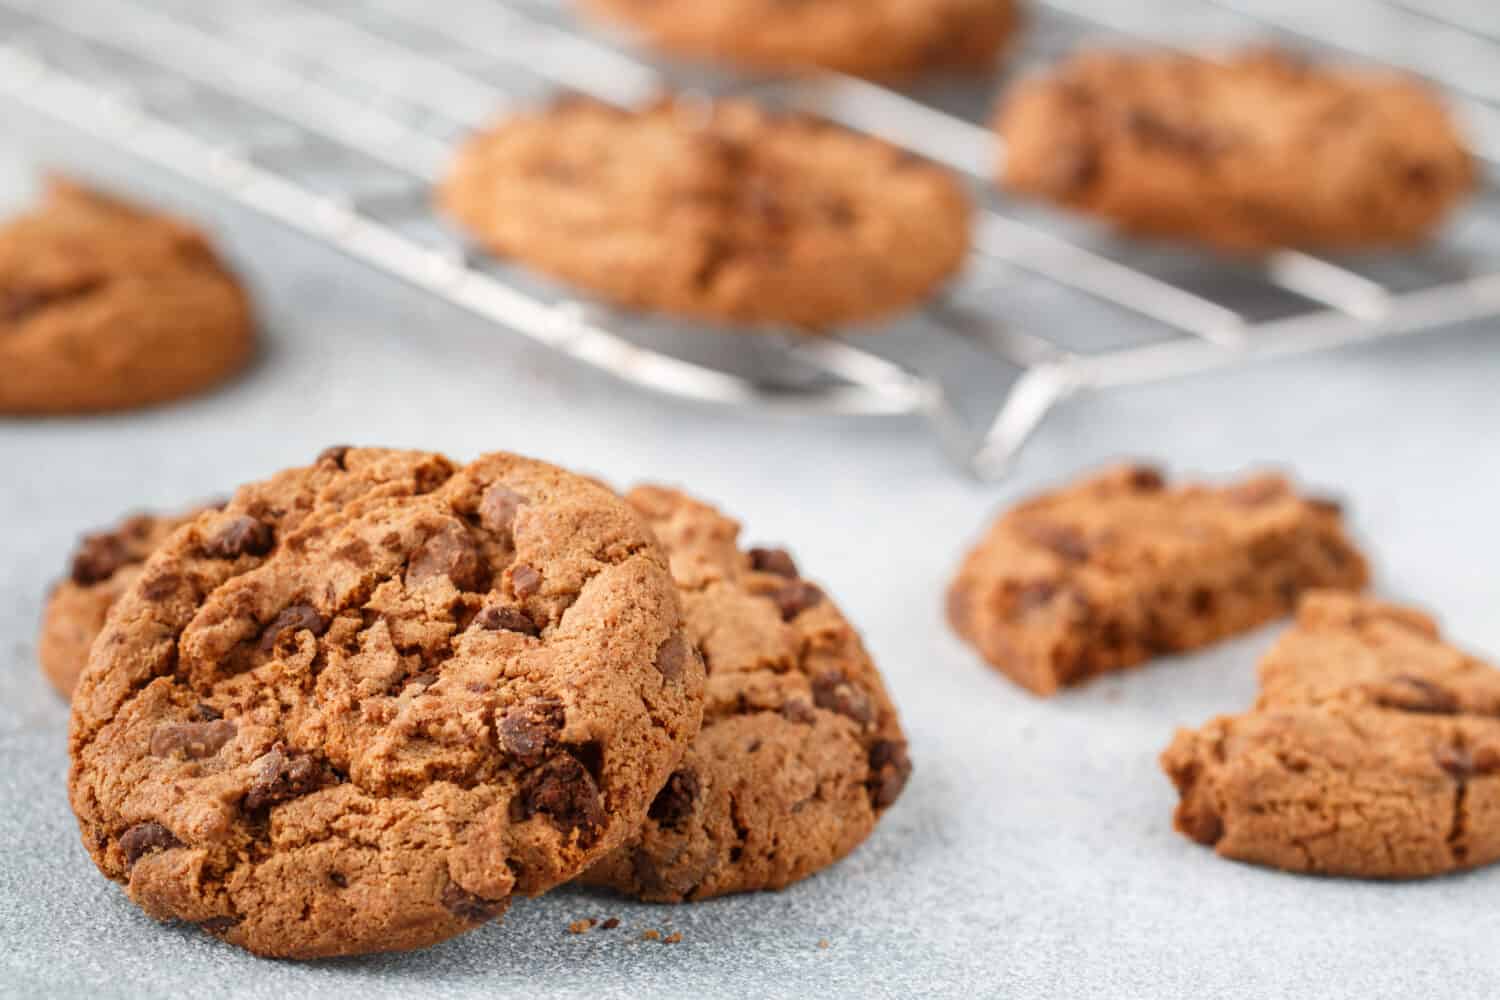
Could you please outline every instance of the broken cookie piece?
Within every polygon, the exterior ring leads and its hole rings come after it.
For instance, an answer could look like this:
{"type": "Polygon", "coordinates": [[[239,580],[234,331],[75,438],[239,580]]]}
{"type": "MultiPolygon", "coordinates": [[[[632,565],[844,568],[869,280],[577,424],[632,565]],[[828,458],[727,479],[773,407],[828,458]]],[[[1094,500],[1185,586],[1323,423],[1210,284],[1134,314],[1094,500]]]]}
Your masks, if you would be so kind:
{"type": "Polygon", "coordinates": [[[1418,612],[1344,594],[1316,593],[1304,599],[1295,625],[1267,655],[1260,665],[1261,694],[1250,712],[1216,718],[1197,730],[1181,730],[1162,756],[1162,766],[1182,796],[1174,818],[1178,830],[1224,857],[1296,872],[1371,878],[1416,878],[1485,865],[1500,859],[1500,670],[1444,643],[1432,621],[1418,612]]]}
{"type": "Polygon", "coordinates": [[[1227,487],[1169,484],[1161,471],[1149,466],[1127,464],[1021,504],[1001,516],[964,560],[947,594],[948,616],[953,628],[999,670],[1034,693],[1045,695],[1103,673],[1140,664],[1156,656],[1195,649],[1290,613],[1300,593],[1311,588],[1362,589],[1368,578],[1367,564],[1346,533],[1338,505],[1299,495],[1285,477],[1264,474],[1227,487]]]}

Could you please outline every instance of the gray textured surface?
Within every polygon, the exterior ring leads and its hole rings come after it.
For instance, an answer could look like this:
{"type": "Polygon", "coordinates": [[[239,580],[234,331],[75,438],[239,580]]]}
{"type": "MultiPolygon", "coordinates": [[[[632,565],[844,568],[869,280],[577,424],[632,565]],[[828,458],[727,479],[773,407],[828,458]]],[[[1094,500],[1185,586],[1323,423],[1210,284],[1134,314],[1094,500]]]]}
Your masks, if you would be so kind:
{"type": "Polygon", "coordinates": [[[395,287],[298,239],[33,123],[5,111],[0,200],[16,202],[37,165],[52,160],[98,171],[215,223],[263,297],[268,349],[260,368],[226,392],[184,405],[113,419],[0,423],[0,995],[113,997],[674,996],[1493,997],[1500,994],[1496,907],[1500,869],[1404,886],[1290,877],[1224,862],[1170,832],[1171,791],[1154,760],[1174,728],[1247,703],[1254,659],[1275,630],[1045,702],[1030,699],[978,664],[942,627],[939,594],[963,546],[995,504],[1119,454],[1161,456],[1177,469],[1218,476],[1269,460],[1344,494],[1377,560],[1382,590],[1431,604],[1465,645],[1499,654],[1500,346],[1491,327],[1088,399],[1063,410],[1041,435],[1012,482],[984,489],[955,478],[918,428],[906,423],[780,422],[677,405],[619,388],[395,287]],[[418,446],[468,456],[499,447],[522,450],[622,481],[678,480],[740,514],[752,539],[786,540],[862,626],[894,689],[912,738],[916,778],[871,842],[846,863],[790,891],[681,908],[646,907],[568,890],[516,906],[505,922],[421,954],[305,965],[259,961],[193,933],[154,925],[96,873],[80,845],[64,796],[66,711],[37,677],[32,639],[43,595],[78,534],[135,506],[178,506],[312,456],[336,440],[418,446]],[[574,937],[563,930],[571,919],[615,914],[628,929],[574,937]],[[683,931],[675,947],[639,940],[646,926],[683,931]]]}

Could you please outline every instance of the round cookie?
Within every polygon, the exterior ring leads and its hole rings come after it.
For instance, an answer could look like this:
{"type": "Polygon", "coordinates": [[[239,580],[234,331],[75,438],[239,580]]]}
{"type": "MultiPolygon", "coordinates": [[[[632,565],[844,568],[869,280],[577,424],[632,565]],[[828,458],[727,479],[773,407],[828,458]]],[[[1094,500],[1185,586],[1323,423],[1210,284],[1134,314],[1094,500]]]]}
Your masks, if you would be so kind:
{"type": "Polygon", "coordinates": [[[947,172],[884,143],[808,116],[771,113],[742,98],[704,104],[670,97],[633,112],[586,99],[568,98],[475,135],[462,149],[439,197],[444,210],[493,250],[623,305],[730,323],[797,327],[812,331],[879,318],[915,305],[961,268],[969,246],[969,205],[961,187],[947,172]]]}
{"type": "Polygon", "coordinates": [[[43,673],[63,697],[70,698],[89,655],[91,645],[103,627],[109,610],[138,578],[145,560],[176,530],[200,512],[179,516],[139,514],[128,517],[113,529],[85,536],[73,555],[69,575],[54,587],[45,606],[38,639],[38,656],[43,673]]]}
{"type": "Polygon", "coordinates": [[[434,453],[335,448],[314,464],[241,488],[223,510],[204,514],[166,540],[112,611],[72,700],[70,799],[85,843],[99,868],[151,916],[189,922],[260,955],[303,958],[419,948],[500,916],[515,894],[534,895],[573,877],[634,833],[699,725],[703,668],[684,634],[678,597],[660,546],[622,500],[579,477],[537,461],[496,453],[459,468],[434,453]]]}
{"type": "Polygon", "coordinates": [[[1295,872],[1369,878],[1403,879],[1438,875],[1500,861],[1500,671],[1442,642],[1435,622],[1419,612],[1345,594],[1320,592],[1303,599],[1296,624],[1265,657],[1259,669],[1261,693],[1251,712],[1216,718],[1197,730],[1181,730],[1162,757],[1162,765],[1181,795],[1175,822],[1181,832],[1225,857],[1295,872]]]}
{"type": "Polygon", "coordinates": [[[682,592],[688,631],[702,652],[709,673],[703,728],[653,804],[639,836],[588,872],[582,880],[654,901],[700,900],[735,892],[782,888],[837,862],[865,840],[902,791],[911,771],[906,741],[880,676],[852,626],[818,588],[802,579],[786,551],[737,548],[738,524],[708,506],[672,490],[646,486],[626,496],[670,552],[672,571],[682,592]]]}
{"type": "Polygon", "coordinates": [[[129,409],[192,395],[228,378],[246,365],[254,349],[254,331],[247,297],[200,232],[179,221],[144,210],[61,179],[51,179],[42,206],[0,227],[0,414],[62,414],[129,409]]]}
{"type": "Polygon", "coordinates": [[[586,7],[635,28],[652,44],[685,55],[727,61],[771,72],[800,72],[822,68],[874,79],[900,81],[932,70],[987,71],[1018,28],[1019,14],[1015,0],[800,0],[796,3],[773,0],[586,0],[586,7]]]}
{"type": "Polygon", "coordinates": [[[996,125],[1007,145],[999,182],[1006,188],[1097,216],[1130,233],[1195,241],[1233,252],[1260,252],[1284,248],[1345,250],[1413,244],[1428,236],[1475,185],[1476,167],[1452,119],[1429,87],[1391,72],[1315,67],[1277,53],[1254,49],[1217,62],[1185,54],[1085,52],[1020,87],[1004,102],[996,125]]]}

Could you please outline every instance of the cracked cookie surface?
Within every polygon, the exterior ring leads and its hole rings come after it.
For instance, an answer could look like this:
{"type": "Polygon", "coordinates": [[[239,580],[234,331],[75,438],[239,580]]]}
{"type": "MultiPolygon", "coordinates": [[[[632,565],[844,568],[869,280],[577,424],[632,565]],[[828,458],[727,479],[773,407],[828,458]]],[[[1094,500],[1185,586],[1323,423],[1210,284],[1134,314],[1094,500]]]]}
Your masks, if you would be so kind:
{"type": "Polygon", "coordinates": [[[1457,128],[1437,96],[1420,81],[1393,73],[1312,66],[1273,51],[1249,51],[1218,62],[1183,54],[1094,52],[1076,55],[1052,73],[1022,84],[1003,104],[996,125],[1007,145],[1000,183],[1011,191],[1042,198],[1104,219],[1131,233],[1196,241],[1234,252],[1259,252],[1285,248],[1348,250],[1415,244],[1431,233],[1474,186],[1478,172],[1457,128]]]}
{"type": "Polygon", "coordinates": [[[699,725],[703,669],[683,631],[679,599],[660,546],[623,501],[590,482],[540,462],[497,453],[460,467],[435,454],[336,447],[308,466],[241,488],[223,510],[204,513],[165,542],[111,612],[72,700],[70,799],[95,864],[152,917],[186,921],[261,955],[307,957],[406,949],[441,941],[501,914],[514,894],[534,895],[575,876],[634,832],[699,725]]]}
{"type": "Polygon", "coordinates": [[[584,6],[637,30],[652,44],[683,55],[728,61],[748,67],[776,72],[799,72],[821,68],[879,80],[901,81],[929,71],[986,72],[1018,28],[1019,17],[1016,0],[799,0],[715,0],[585,0],[584,6]]]}
{"type": "Polygon", "coordinates": [[[119,410],[159,403],[200,392],[240,371],[253,354],[254,334],[248,299],[201,233],[184,223],[54,177],[41,206],[0,226],[0,414],[59,414],[119,410]]]}
{"type": "Polygon", "coordinates": [[[568,98],[475,135],[464,145],[438,197],[444,210],[492,250],[625,306],[743,325],[821,329],[877,319],[915,305],[960,269],[969,246],[969,202],[948,172],[881,142],[807,116],[771,113],[741,98],[708,103],[670,97],[630,112],[583,98],[568,98]]]}
{"type": "Polygon", "coordinates": [[[947,610],[951,626],[994,666],[1034,693],[1048,695],[1102,673],[1141,664],[1156,656],[1199,648],[1291,613],[1301,592],[1313,588],[1361,589],[1368,580],[1367,564],[1344,530],[1341,509],[1330,501],[1299,496],[1285,477],[1267,473],[1227,486],[1169,483],[1161,470],[1147,465],[1121,465],[1020,504],[1000,516],[964,560],[948,591],[947,610]]]}
{"type": "Polygon", "coordinates": [[[699,900],[736,892],[782,888],[837,862],[864,841],[900,794],[911,772],[907,743],[879,673],[852,626],[818,587],[802,579],[791,556],[782,549],[739,549],[739,525],[711,507],[674,490],[645,485],[626,495],[666,548],[683,598],[688,632],[701,650],[708,673],[703,728],[651,807],[639,836],[588,872],[582,880],[658,902],[699,900]]]}
{"type": "Polygon", "coordinates": [[[179,516],[140,513],[127,517],[114,528],[85,536],[73,554],[68,576],[57,583],[47,600],[38,637],[38,656],[43,673],[63,697],[70,697],[87,660],[91,644],[103,628],[109,610],[139,577],[145,561],[175,530],[195,518],[197,512],[179,516]]]}
{"type": "Polygon", "coordinates": [[[1260,667],[1261,694],[1250,713],[1216,718],[1198,730],[1181,730],[1162,756],[1162,766],[1182,796],[1174,818],[1179,831],[1225,857],[1297,872],[1372,878],[1415,878],[1486,865],[1500,859],[1500,671],[1444,643],[1433,621],[1418,611],[1341,594],[1317,593],[1304,599],[1296,624],[1265,657],[1260,667]]]}

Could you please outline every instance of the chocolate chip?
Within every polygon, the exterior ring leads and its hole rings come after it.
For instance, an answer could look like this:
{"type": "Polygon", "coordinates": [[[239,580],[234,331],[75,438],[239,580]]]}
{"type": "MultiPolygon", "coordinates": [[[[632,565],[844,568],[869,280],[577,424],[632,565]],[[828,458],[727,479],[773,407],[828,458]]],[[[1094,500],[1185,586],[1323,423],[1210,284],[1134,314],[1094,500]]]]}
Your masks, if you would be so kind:
{"type": "Polygon", "coordinates": [[[511,579],[513,591],[518,598],[524,599],[538,592],[542,583],[541,574],[534,568],[526,564],[516,564],[511,570],[511,579]]]}
{"type": "Polygon", "coordinates": [[[1101,175],[1101,153],[1096,144],[1089,142],[1078,142],[1058,145],[1048,160],[1045,179],[1046,186],[1063,198],[1076,196],[1095,184],[1101,175]]]}
{"type": "Polygon", "coordinates": [[[481,610],[474,620],[474,624],[482,629],[490,631],[509,631],[531,636],[539,635],[539,627],[519,608],[508,605],[490,605],[481,610]]]}
{"type": "Polygon", "coordinates": [[[286,607],[262,632],[259,641],[260,651],[269,652],[276,647],[283,633],[289,631],[309,630],[316,636],[321,636],[328,628],[328,621],[312,606],[305,604],[297,604],[286,607]]]}
{"type": "Polygon", "coordinates": [[[872,745],[869,754],[870,776],[866,783],[875,809],[885,809],[892,805],[901,794],[912,772],[912,766],[905,741],[881,740],[872,745]]]}
{"type": "Polygon", "coordinates": [[[1210,615],[1214,612],[1217,602],[1217,596],[1211,589],[1204,587],[1193,588],[1190,594],[1189,601],[1190,609],[1192,614],[1199,617],[1205,617],[1210,615]]]}
{"type": "Polygon", "coordinates": [[[1158,492],[1166,488],[1166,478],[1163,470],[1158,467],[1144,464],[1138,464],[1130,467],[1127,472],[1126,478],[1129,485],[1132,489],[1142,492],[1158,492]]]}
{"type": "Polygon", "coordinates": [[[1402,675],[1393,679],[1391,687],[1379,693],[1377,701],[1381,706],[1410,712],[1430,714],[1456,714],[1460,707],[1458,698],[1451,692],[1440,686],[1423,678],[1409,675],[1402,675]]]}
{"type": "Polygon", "coordinates": [[[331,871],[328,875],[330,881],[336,886],[340,888],[347,888],[349,883],[347,877],[341,873],[336,871],[331,871]]]}
{"type": "Polygon", "coordinates": [[[478,590],[487,580],[477,544],[461,524],[451,524],[426,539],[409,561],[405,577],[408,587],[433,579],[447,579],[460,590],[478,590]]]}
{"type": "Polygon", "coordinates": [[[274,532],[270,526],[250,516],[241,515],[234,518],[214,536],[204,543],[203,550],[208,557],[230,559],[246,555],[261,556],[269,552],[274,543],[274,532]]]}
{"type": "Polygon", "coordinates": [[[648,817],[667,829],[676,829],[692,814],[695,803],[701,791],[700,780],[694,771],[685,769],[674,772],[653,801],[648,811],[648,817]]]}
{"type": "Polygon", "coordinates": [[[526,766],[537,766],[549,755],[556,744],[565,723],[565,713],[560,700],[546,698],[534,698],[507,711],[497,724],[499,741],[504,751],[526,766]]]}
{"type": "Polygon", "coordinates": [[[145,822],[129,828],[119,839],[119,846],[125,857],[127,867],[133,866],[140,858],[149,853],[160,850],[169,850],[183,846],[182,842],[163,825],[155,822],[145,822]]]}
{"type": "Polygon", "coordinates": [[[1013,606],[1015,612],[1020,615],[1025,615],[1049,606],[1061,589],[1058,583],[1048,580],[1036,580],[1021,584],[1015,594],[1013,606]]]}
{"type": "Polygon", "coordinates": [[[222,747],[234,739],[237,733],[237,726],[232,722],[220,719],[215,721],[172,723],[162,723],[153,730],[150,742],[150,754],[159,757],[171,756],[179,752],[188,759],[202,759],[216,755],[222,747]]]}
{"type": "Polygon", "coordinates": [[[71,568],[71,578],[75,583],[86,586],[107,580],[123,566],[133,561],[123,540],[116,532],[85,536],[74,556],[71,568]]]}
{"type": "Polygon", "coordinates": [[[198,702],[192,710],[194,716],[198,721],[211,722],[222,718],[222,714],[216,709],[206,703],[198,702]]]}
{"type": "Polygon", "coordinates": [[[175,594],[183,583],[183,578],[177,574],[166,572],[160,572],[143,579],[141,586],[141,592],[143,597],[151,601],[161,601],[175,594]]]}
{"type": "Polygon", "coordinates": [[[676,682],[681,676],[689,655],[688,645],[681,633],[675,633],[659,646],[654,662],[656,669],[668,683],[676,682]]]}
{"type": "Polygon", "coordinates": [[[606,919],[600,924],[600,928],[604,930],[610,930],[618,928],[622,922],[618,918],[612,917],[606,919]]]}
{"type": "Polygon", "coordinates": [[[527,775],[512,806],[512,820],[521,821],[539,814],[547,816],[560,831],[578,833],[581,843],[592,843],[605,819],[599,791],[594,779],[582,763],[567,753],[552,757],[527,775]]]}
{"type": "Polygon", "coordinates": [[[241,922],[241,918],[230,916],[221,916],[207,919],[198,923],[197,926],[205,932],[217,937],[226,934],[241,922]]]}
{"type": "Polygon", "coordinates": [[[797,724],[812,725],[816,719],[816,715],[811,705],[801,699],[789,701],[782,706],[780,713],[787,720],[797,724]]]}
{"type": "Polygon", "coordinates": [[[289,751],[279,744],[253,763],[255,777],[243,801],[245,810],[252,812],[311,793],[333,781],[333,775],[310,754],[289,751]]]}
{"type": "Polygon", "coordinates": [[[479,504],[479,516],[481,525],[488,530],[497,534],[504,534],[510,532],[520,507],[528,502],[526,497],[502,484],[494,484],[484,491],[479,504]]]}
{"type": "Polygon", "coordinates": [[[841,673],[830,671],[819,675],[812,680],[812,691],[815,704],[819,707],[848,717],[862,725],[868,724],[875,719],[875,708],[869,695],[857,684],[849,680],[841,673]]]}
{"type": "Polygon", "coordinates": [[[782,548],[772,548],[756,547],[749,551],[751,567],[756,571],[768,573],[792,579],[799,578],[798,566],[788,552],[782,548]]]}
{"type": "Polygon", "coordinates": [[[1090,547],[1086,538],[1076,527],[1044,521],[1022,521],[1018,527],[1021,533],[1031,541],[1045,548],[1069,562],[1082,562],[1088,559],[1090,552],[1090,547]]]}
{"type": "Polygon", "coordinates": [[[335,445],[326,448],[318,454],[315,465],[330,464],[341,470],[346,468],[345,460],[347,453],[351,450],[351,446],[345,445],[335,445]]]}
{"type": "Polygon", "coordinates": [[[817,586],[802,580],[794,580],[788,582],[772,595],[784,621],[791,621],[801,613],[821,603],[824,595],[817,586]]]}
{"type": "Polygon", "coordinates": [[[487,900],[466,890],[451,881],[444,888],[440,897],[442,906],[457,917],[475,923],[481,923],[491,920],[503,913],[507,902],[487,900]]]}
{"type": "Polygon", "coordinates": [[[1462,780],[1473,776],[1477,773],[1473,757],[1466,748],[1459,746],[1444,746],[1437,749],[1434,754],[1437,764],[1452,777],[1462,780]]]}

